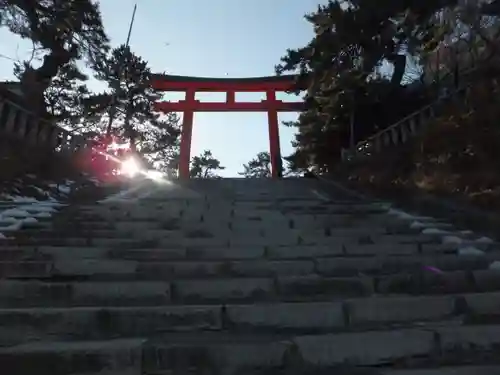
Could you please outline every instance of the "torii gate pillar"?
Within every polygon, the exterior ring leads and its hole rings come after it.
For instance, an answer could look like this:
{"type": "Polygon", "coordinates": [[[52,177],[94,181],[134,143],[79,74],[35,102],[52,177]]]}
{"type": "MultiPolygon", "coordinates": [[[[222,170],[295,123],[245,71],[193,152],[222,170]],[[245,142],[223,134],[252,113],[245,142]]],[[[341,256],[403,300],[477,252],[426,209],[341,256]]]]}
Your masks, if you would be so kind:
{"type": "Polygon", "coordinates": [[[153,75],[152,87],[161,91],[181,91],[186,93],[185,99],[178,102],[155,102],[155,110],[167,112],[183,112],[183,121],[181,135],[179,169],[179,179],[190,179],[190,160],[194,112],[217,112],[228,111],[251,112],[266,112],[268,116],[269,144],[272,178],[282,178],[282,162],[280,150],[278,111],[297,112],[303,110],[303,103],[295,102],[285,102],[276,99],[276,91],[288,91],[294,87],[296,80],[296,76],[265,77],[233,79],[184,77],[180,76],[153,75]],[[260,102],[235,102],[235,92],[266,92],[266,99],[260,102]],[[195,99],[196,92],[226,92],[226,102],[201,102],[195,99]]]}
{"type": "MultiPolygon", "coordinates": [[[[180,147],[179,174],[179,178],[184,179],[189,179],[190,175],[190,167],[192,135],[193,124],[194,116],[194,111],[188,109],[183,112],[183,120],[181,134],[180,147]]],[[[186,103],[188,107],[195,104],[195,91],[191,90],[186,91],[186,103]]]]}
{"type": "Polygon", "coordinates": [[[279,128],[277,105],[278,102],[276,100],[275,91],[266,91],[266,99],[269,108],[267,112],[268,118],[269,144],[270,155],[271,161],[271,170],[273,178],[278,178],[282,177],[282,161],[280,149],[279,128]]]}

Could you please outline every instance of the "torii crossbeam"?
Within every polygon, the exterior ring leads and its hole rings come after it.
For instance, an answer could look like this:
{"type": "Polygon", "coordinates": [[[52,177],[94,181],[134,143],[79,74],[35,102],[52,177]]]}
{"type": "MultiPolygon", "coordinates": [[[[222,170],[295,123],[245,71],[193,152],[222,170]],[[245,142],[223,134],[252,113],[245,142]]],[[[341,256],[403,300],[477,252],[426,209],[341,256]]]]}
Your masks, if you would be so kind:
{"type": "Polygon", "coordinates": [[[297,112],[303,110],[303,102],[285,102],[276,99],[276,92],[284,92],[293,89],[297,77],[293,75],[247,78],[206,78],[157,74],[153,76],[152,87],[158,91],[185,92],[185,99],[178,102],[172,102],[164,101],[155,103],[155,110],[166,112],[183,112],[183,120],[181,136],[179,172],[179,177],[183,179],[189,178],[189,173],[193,120],[195,112],[267,112],[268,116],[270,152],[273,178],[279,178],[281,174],[281,159],[279,135],[278,112],[297,112]],[[235,102],[235,92],[266,92],[266,99],[259,102],[235,102]],[[226,92],[226,102],[202,102],[195,99],[196,92],[226,92]]]}

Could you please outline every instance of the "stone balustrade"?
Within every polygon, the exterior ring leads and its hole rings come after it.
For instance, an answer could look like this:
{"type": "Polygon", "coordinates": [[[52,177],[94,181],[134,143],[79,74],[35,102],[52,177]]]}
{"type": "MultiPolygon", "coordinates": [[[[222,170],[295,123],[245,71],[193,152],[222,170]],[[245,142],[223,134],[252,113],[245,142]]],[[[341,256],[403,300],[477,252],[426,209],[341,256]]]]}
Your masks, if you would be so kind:
{"type": "Polygon", "coordinates": [[[435,115],[435,108],[434,104],[431,104],[418,111],[413,113],[396,123],[366,139],[358,143],[354,151],[349,154],[344,153],[344,158],[352,158],[357,159],[370,156],[380,152],[384,149],[404,143],[421,132],[423,128],[435,115]]]}
{"type": "Polygon", "coordinates": [[[447,85],[445,83],[439,98],[434,102],[426,106],[364,140],[357,143],[353,150],[345,149],[341,150],[341,157],[343,161],[351,161],[366,158],[378,153],[385,149],[399,145],[420,134],[430,120],[441,113],[443,105],[449,100],[462,99],[466,91],[467,82],[470,82],[471,73],[477,70],[481,65],[475,64],[460,72],[460,83],[458,88],[450,89],[449,87],[453,84],[447,85]]]}
{"type": "Polygon", "coordinates": [[[35,146],[47,147],[59,153],[73,153],[87,147],[87,142],[84,137],[62,128],[53,122],[46,120],[40,118],[30,111],[16,103],[0,93],[0,133],[4,137],[14,138],[35,146]]]}

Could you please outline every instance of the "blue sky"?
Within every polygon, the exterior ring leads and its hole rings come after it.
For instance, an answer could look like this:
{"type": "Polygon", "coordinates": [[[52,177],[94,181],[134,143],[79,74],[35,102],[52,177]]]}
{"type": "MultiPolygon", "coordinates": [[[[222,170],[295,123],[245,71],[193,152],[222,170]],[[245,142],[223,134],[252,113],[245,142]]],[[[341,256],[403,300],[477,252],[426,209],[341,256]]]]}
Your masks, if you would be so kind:
{"type": "MultiPolygon", "coordinates": [[[[303,15],[316,9],[319,0],[213,0],[209,1],[195,0],[102,0],[101,7],[105,26],[114,46],[125,41],[134,4],[138,6],[130,44],[133,51],[148,61],[153,71],[182,75],[213,77],[242,77],[274,75],[274,67],[287,48],[304,46],[312,38],[312,27],[304,20],[303,15]]],[[[241,165],[249,160],[259,152],[268,150],[267,114],[263,113],[199,113],[195,115],[191,156],[196,155],[209,148],[227,169],[221,175],[234,176],[242,169],[241,165]]],[[[0,54],[13,58],[24,59],[31,43],[20,40],[5,30],[0,30],[0,54]]],[[[293,138],[294,129],[281,126],[280,130],[282,155],[289,155],[292,150],[290,142],[293,138]]],[[[0,57],[0,80],[12,79],[12,60],[0,57]]],[[[237,94],[236,100],[260,101],[264,96],[253,94],[237,94]]],[[[202,94],[197,97],[205,101],[220,101],[222,94],[202,94]]],[[[298,116],[293,113],[281,113],[280,121],[293,120],[298,116]]],[[[93,81],[89,87],[99,91],[100,85],[93,81]]],[[[180,96],[174,94],[166,99],[179,100],[180,96]]],[[[296,100],[285,95],[281,95],[281,99],[296,100]]]]}

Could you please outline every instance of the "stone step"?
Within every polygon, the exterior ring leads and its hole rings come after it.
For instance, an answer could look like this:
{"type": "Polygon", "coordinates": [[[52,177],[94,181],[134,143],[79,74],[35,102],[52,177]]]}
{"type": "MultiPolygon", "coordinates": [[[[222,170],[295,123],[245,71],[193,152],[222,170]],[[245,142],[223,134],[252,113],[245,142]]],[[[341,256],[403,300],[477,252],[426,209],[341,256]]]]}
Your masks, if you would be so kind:
{"type": "Polygon", "coordinates": [[[369,236],[374,243],[383,244],[391,243],[408,244],[430,244],[441,243],[440,239],[433,235],[409,233],[407,234],[385,234],[373,235],[369,236]]]}
{"type": "Polygon", "coordinates": [[[189,337],[171,336],[168,340],[158,341],[140,339],[100,341],[87,342],[83,341],[73,342],[60,341],[56,342],[44,341],[17,346],[7,349],[0,349],[0,358],[12,374],[68,375],[79,374],[97,374],[104,369],[128,370],[135,375],[151,373],[160,374],[178,373],[241,374],[247,370],[260,369],[268,370],[281,367],[283,363],[283,357],[291,343],[281,341],[279,337],[244,337],[219,334],[215,335],[198,334],[189,337]],[[43,372],[47,363],[51,364],[50,371],[43,372]],[[36,372],[37,367],[42,369],[36,372]]]}
{"type": "MultiPolygon", "coordinates": [[[[327,228],[332,231],[356,231],[361,232],[402,234],[415,235],[419,234],[421,229],[417,228],[411,228],[407,222],[399,220],[378,218],[377,216],[361,221],[354,221],[347,216],[327,216],[323,217],[309,216],[298,217],[294,216],[284,216],[280,219],[272,222],[260,220],[240,220],[234,216],[225,219],[209,220],[209,216],[201,213],[193,217],[174,215],[169,218],[162,215],[156,219],[133,219],[125,216],[109,219],[93,216],[73,214],[69,215],[58,214],[52,221],[53,227],[59,230],[94,229],[114,229],[126,231],[135,231],[145,229],[174,229],[196,227],[202,225],[208,229],[214,231],[230,227],[234,230],[252,229],[256,231],[260,229],[268,229],[272,223],[273,228],[281,230],[298,228],[304,231],[316,230],[320,229],[323,231],[327,228]]],[[[437,235],[420,235],[424,238],[431,240],[435,239],[437,235]]]]}
{"type": "Polygon", "coordinates": [[[381,372],[380,375],[473,375],[500,375],[500,365],[468,366],[467,365],[462,367],[448,367],[416,369],[396,370],[389,370],[381,372]]]}
{"type": "Polygon", "coordinates": [[[367,296],[372,293],[371,279],[349,278],[323,278],[316,275],[307,276],[284,276],[276,278],[233,278],[177,280],[172,283],[172,300],[177,303],[195,304],[206,303],[236,303],[241,302],[245,303],[281,301],[318,301],[354,297],[367,296]]]}
{"type": "Polygon", "coordinates": [[[376,245],[322,246],[284,246],[266,247],[262,246],[234,247],[223,246],[215,247],[190,247],[174,244],[170,244],[164,247],[159,246],[153,241],[121,241],[119,245],[104,245],[100,247],[88,245],[82,241],[71,246],[62,243],[56,244],[38,244],[33,240],[34,244],[4,246],[2,250],[9,251],[9,256],[5,255],[4,259],[9,260],[13,257],[17,257],[40,254],[44,255],[50,258],[65,259],[69,258],[78,259],[98,259],[109,258],[127,260],[158,260],[247,260],[251,259],[284,260],[311,259],[321,257],[347,257],[352,256],[356,257],[380,255],[417,254],[417,245],[380,246],[376,245]]]}
{"type": "Polygon", "coordinates": [[[215,332],[171,333],[164,338],[150,339],[123,339],[104,341],[39,341],[0,349],[0,361],[8,373],[19,374],[35,373],[43,375],[48,363],[52,365],[46,374],[67,375],[71,374],[96,373],[107,367],[114,370],[119,366],[124,370],[140,370],[139,374],[157,371],[186,373],[191,369],[208,373],[239,374],[265,370],[292,369],[297,373],[334,367],[348,369],[350,363],[351,373],[356,373],[354,366],[377,367],[379,373],[384,373],[383,366],[399,363],[405,364],[432,363],[446,363],[451,366],[481,359],[485,363],[498,362],[498,346],[500,342],[500,326],[463,326],[439,325],[435,327],[347,333],[286,336],[252,334],[248,335],[215,332]]]}
{"type": "Polygon", "coordinates": [[[117,339],[108,341],[68,342],[62,342],[42,341],[23,344],[9,348],[0,348],[0,361],[3,370],[6,374],[21,375],[27,374],[48,375],[88,375],[92,374],[115,375],[121,374],[128,375],[142,375],[142,358],[145,339],[117,339]]]}
{"type": "MultiPolygon", "coordinates": [[[[224,320],[226,329],[247,330],[251,332],[264,331],[297,332],[314,331],[318,333],[366,330],[379,329],[387,329],[391,327],[413,327],[432,322],[440,323],[456,319],[467,310],[464,305],[471,301],[470,307],[479,305],[478,300],[496,297],[496,294],[472,294],[470,295],[442,296],[398,297],[381,297],[346,299],[342,301],[332,302],[306,302],[241,305],[227,305],[224,310],[224,320]]],[[[494,306],[499,306],[498,301],[494,306]]]]}
{"type": "MultiPolygon", "coordinates": [[[[212,257],[209,253],[213,250],[220,251],[225,248],[228,252],[245,246],[265,248],[269,246],[269,256],[275,258],[310,258],[311,256],[342,255],[360,256],[365,255],[407,255],[423,253],[432,254],[455,254],[462,245],[458,244],[425,244],[388,242],[384,243],[362,243],[362,239],[355,240],[347,238],[333,238],[326,243],[312,239],[308,241],[300,236],[293,238],[280,237],[271,239],[266,237],[254,238],[180,238],[156,238],[149,236],[142,238],[94,238],[90,236],[86,238],[79,237],[63,238],[59,237],[53,238],[20,237],[0,240],[0,248],[19,246],[29,247],[44,246],[67,247],[90,247],[94,246],[118,249],[171,248],[198,248],[197,252],[212,257]]],[[[487,252],[498,251],[488,247],[487,252]]]]}
{"type": "Polygon", "coordinates": [[[97,213],[105,215],[119,214],[125,212],[129,212],[133,215],[141,215],[145,213],[155,214],[158,213],[163,213],[170,208],[172,209],[183,208],[198,210],[200,209],[226,212],[233,209],[237,212],[245,213],[249,212],[253,213],[272,210],[278,210],[288,212],[315,212],[323,213],[326,211],[330,214],[388,214],[388,209],[376,204],[350,203],[340,204],[324,202],[312,199],[307,202],[293,201],[295,202],[276,201],[275,197],[257,202],[250,202],[244,203],[237,200],[227,200],[209,199],[207,195],[200,199],[195,197],[184,199],[166,199],[160,203],[149,202],[145,200],[130,202],[90,205],[81,205],[73,207],[78,211],[84,213],[97,213]]]}
{"type": "Polygon", "coordinates": [[[53,262],[45,260],[36,260],[18,261],[12,260],[14,261],[0,261],[0,279],[13,278],[45,278],[49,277],[54,274],[53,269],[53,262]]]}
{"type": "MultiPolygon", "coordinates": [[[[66,220],[53,222],[52,230],[73,232],[78,231],[116,231],[126,233],[140,233],[144,231],[155,231],[164,230],[168,231],[184,229],[204,229],[210,231],[218,231],[231,229],[231,232],[236,233],[244,232],[245,230],[256,233],[269,228],[269,226],[259,222],[246,222],[242,224],[231,220],[223,221],[186,221],[179,218],[168,218],[162,217],[161,219],[153,221],[134,221],[124,220],[104,222],[105,221],[74,221],[66,220]]],[[[275,230],[285,231],[293,228],[289,228],[288,221],[282,225],[274,225],[275,230]]]]}
{"type": "Polygon", "coordinates": [[[266,259],[273,260],[298,259],[311,259],[316,257],[337,256],[344,254],[342,246],[330,247],[324,246],[320,247],[303,245],[305,246],[298,246],[268,247],[261,246],[237,247],[189,248],[185,248],[181,246],[171,249],[151,248],[115,250],[111,252],[113,258],[136,260],[172,260],[176,259],[207,260],[216,260],[221,259],[232,260],[266,259]]]}
{"type": "Polygon", "coordinates": [[[230,261],[221,260],[217,261],[157,261],[153,262],[145,261],[94,259],[76,259],[69,257],[53,261],[8,261],[0,262],[0,278],[47,278],[63,276],[76,276],[89,280],[170,280],[182,278],[233,277],[267,277],[287,275],[304,275],[313,274],[315,266],[313,260],[284,260],[272,261],[264,260],[230,261]]]}
{"type": "MultiPolygon", "coordinates": [[[[113,230],[117,228],[115,222],[109,221],[81,220],[73,220],[73,217],[61,217],[60,215],[53,218],[52,220],[44,222],[48,228],[75,230],[113,230]]],[[[158,225],[150,222],[144,223],[138,223],[138,227],[158,227],[158,225]]],[[[135,223],[129,222],[129,226],[133,227],[135,223]]]]}
{"type": "MultiPolygon", "coordinates": [[[[384,235],[393,235],[396,243],[403,241],[419,243],[423,241],[424,237],[408,232],[404,235],[401,230],[397,233],[393,229],[381,227],[363,228],[362,230],[350,228],[326,228],[314,231],[301,229],[285,228],[268,228],[264,226],[244,227],[234,227],[234,223],[229,222],[219,226],[202,225],[184,226],[184,229],[177,228],[169,229],[140,227],[136,228],[91,229],[63,226],[65,227],[42,228],[38,225],[33,228],[25,228],[16,232],[16,237],[59,238],[141,238],[179,238],[183,237],[192,238],[223,238],[234,241],[240,239],[249,243],[257,237],[271,245],[282,238],[291,238],[295,244],[299,236],[305,241],[317,243],[331,243],[340,240],[349,242],[369,237],[373,240],[384,235]],[[402,237],[395,237],[396,233],[402,237]]],[[[430,236],[429,242],[433,240],[430,236]]]]}
{"type": "Polygon", "coordinates": [[[16,232],[16,237],[34,237],[43,239],[74,238],[86,238],[90,237],[95,238],[134,238],[134,233],[123,231],[119,231],[112,229],[108,229],[88,230],[77,228],[63,229],[49,228],[47,229],[33,228],[23,229],[16,232]]]}
{"type": "Polygon", "coordinates": [[[411,329],[404,329],[388,331],[371,331],[355,333],[347,333],[301,336],[293,337],[294,351],[299,354],[305,363],[322,367],[333,366],[343,363],[354,363],[358,366],[377,366],[394,364],[402,361],[406,363],[422,361],[424,363],[445,363],[449,365],[467,363],[474,361],[481,363],[498,362],[498,346],[500,342],[500,325],[478,326],[455,326],[447,324],[411,329]]]}
{"type": "MultiPolygon", "coordinates": [[[[170,238],[167,236],[160,238],[156,238],[149,236],[142,238],[94,238],[90,235],[87,237],[65,237],[55,236],[50,238],[26,237],[18,237],[0,240],[0,246],[67,246],[71,247],[76,246],[80,247],[85,246],[104,246],[118,248],[140,248],[148,246],[169,247],[175,246],[184,247],[208,247],[251,246],[289,246],[301,244],[301,240],[298,238],[277,237],[271,238],[259,237],[231,238],[216,237],[210,238],[188,238],[176,237],[170,238]]],[[[338,241],[336,245],[342,245],[338,241]]]]}
{"type": "Polygon", "coordinates": [[[88,280],[170,280],[182,278],[233,277],[254,277],[295,276],[315,274],[331,277],[341,277],[365,275],[380,276],[399,274],[404,271],[411,274],[423,271],[432,272],[459,271],[486,271],[486,273],[476,273],[481,285],[488,283],[480,280],[485,278],[493,280],[492,285],[498,285],[495,270],[487,270],[491,263],[500,258],[500,254],[489,254],[482,256],[466,256],[454,255],[422,256],[414,255],[402,256],[318,257],[311,259],[279,259],[265,258],[263,249],[249,250],[242,254],[228,251],[211,252],[219,259],[208,257],[204,254],[198,254],[193,250],[147,250],[108,251],[104,248],[88,248],[74,249],[58,247],[47,248],[41,247],[36,251],[31,249],[2,251],[0,254],[8,260],[0,260],[0,278],[46,278],[64,276],[79,276],[88,280]],[[115,259],[106,259],[108,255],[114,255],[115,259]],[[120,257],[118,253],[126,255],[120,257]]]}
{"type": "MultiPolygon", "coordinates": [[[[103,278],[107,273],[111,279],[128,278],[136,280],[230,276],[239,277],[319,274],[325,276],[389,275],[405,271],[413,273],[425,270],[429,272],[454,271],[462,270],[467,271],[487,270],[490,264],[500,258],[500,253],[485,254],[480,256],[444,254],[436,255],[342,256],[324,257],[318,248],[311,249],[309,254],[307,248],[297,254],[297,250],[277,254],[270,249],[248,248],[229,249],[223,248],[203,252],[196,249],[173,249],[167,250],[155,249],[111,250],[95,247],[72,248],[66,247],[42,247],[37,248],[23,247],[4,248],[0,252],[0,277],[47,277],[57,275],[78,275],[96,279],[103,278]]],[[[489,278],[496,279],[495,272],[491,270],[486,273],[489,278]]]]}
{"type": "Polygon", "coordinates": [[[288,246],[302,243],[299,233],[286,232],[279,235],[273,234],[266,235],[264,232],[256,233],[212,233],[205,231],[167,232],[163,231],[149,231],[141,233],[130,233],[121,234],[117,232],[106,235],[94,235],[92,232],[64,233],[60,235],[56,232],[48,232],[42,233],[22,231],[15,234],[16,238],[10,241],[3,241],[6,243],[14,243],[26,245],[37,243],[44,245],[56,244],[60,246],[83,246],[87,245],[104,246],[119,246],[125,243],[134,244],[149,241],[154,241],[160,246],[174,245],[181,246],[205,246],[209,247],[220,246],[288,246]]]}
{"type": "Polygon", "coordinates": [[[373,280],[369,278],[324,278],[316,275],[306,276],[283,276],[276,278],[267,277],[255,278],[229,278],[181,279],[173,281],[96,281],[80,282],[64,279],[56,281],[50,279],[46,281],[36,280],[3,280],[0,284],[0,301],[2,306],[21,307],[32,307],[100,306],[167,305],[172,303],[201,304],[208,303],[212,304],[238,302],[249,303],[261,301],[317,301],[353,297],[370,296],[373,292],[373,280]]]}
{"type": "MultiPolygon", "coordinates": [[[[233,217],[227,220],[211,221],[207,220],[201,221],[201,214],[193,219],[182,216],[173,216],[169,217],[164,215],[156,220],[135,220],[125,217],[120,217],[119,220],[108,220],[82,217],[77,215],[62,216],[60,214],[50,221],[54,227],[61,228],[79,228],[112,229],[133,230],[138,228],[146,228],[151,229],[155,228],[172,229],[177,229],[181,227],[188,227],[199,226],[201,223],[208,228],[212,229],[221,228],[226,228],[228,223],[231,222],[234,229],[255,228],[268,227],[269,222],[260,220],[251,220],[239,221],[233,217]]],[[[281,229],[288,229],[298,228],[305,230],[324,228],[340,229],[361,226],[369,229],[373,228],[378,231],[381,228],[388,228],[392,231],[405,230],[410,227],[406,222],[386,220],[375,217],[360,222],[350,221],[349,216],[327,216],[320,218],[313,216],[302,216],[298,217],[293,215],[284,217],[285,220],[273,223],[273,227],[281,229]]]]}
{"type": "Polygon", "coordinates": [[[167,305],[171,303],[171,284],[167,282],[155,282],[151,281],[135,282],[48,282],[28,280],[24,281],[16,280],[3,280],[0,284],[0,306],[19,307],[57,307],[80,306],[131,306],[135,305],[154,306],[167,305]]]}
{"type": "Polygon", "coordinates": [[[54,338],[64,340],[98,340],[139,336],[150,337],[167,334],[173,332],[221,331],[245,334],[252,333],[268,334],[273,333],[280,334],[322,333],[347,329],[343,303],[321,302],[319,303],[287,303],[225,306],[217,305],[114,307],[41,308],[9,309],[0,309],[0,330],[1,346],[8,346],[31,340],[35,336],[39,341],[54,338]]]}
{"type": "Polygon", "coordinates": [[[127,222],[148,223],[156,223],[167,217],[178,217],[178,215],[161,215],[159,212],[156,216],[144,215],[137,217],[131,216],[126,213],[117,213],[113,215],[103,215],[95,213],[70,212],[62,212],[55,217],[53,221],[56,225],[60,225],[64,221],[70,224],[78,224],[91,222],[107,224],[119,221],[127,222]]]}
{"type": "MultiPolygon", "coordinates": [[[[58,215],[52,222],[55,228],[80,228],[84,227],[97,228],[125,228],[137,224],[151,228],[178,229],[171,223],[177,223],[177,227],[194,227],[202,225],[207,228],[214,230],[227,228],[229,224],[236,229],[242,229],[246,227],[250,229],[267,228],[271,225],[278,230],[295,229],[300,229],[304,231],[323,230],[328,227],[331,231],[338,231],[351,232],[351,234],[364,233],[368,231],[382,234],[387,233],[418,234],[421,230],[412,228],[405,223],[384,223],[369,220],[362,223],[357,223],[337,225],[328,223],[328,221],[315,219],[314,217],[303,218],[299,220],[295,218],[284,216],[264,220],[258,217],[242,218],[230,216],[221,217],[216,215],[211,215],[203,212],[194,216],[180,215],[161,215],[151,218],[133,218],[126,216],[107,218],[77,215],[66,216],[58,215]]],[[[268,217],[273,215],[265,215],[268,217]]]]}
{"type": "Polygon", "coordinates": [[[32,260],[45,261],[49,261],[53,259],[51,255],[39,252],[36,247],[20,247],[12,246],[6,247],[0,246],[0,261],[28,261],[32,260]]]}
{"type": "MultiPolygon", "coordinates": [[[[232,276],[239,277],[293,275],[305,275],[317,273],[323,276],[356,276],[360,274],[375,275],[386,275],[399,273],[403,271],[413,272],[425,269],[437,269],[443,271],[451,271],[464,270],[469,271],[486,270],[493,260],[498,259],[498,254],[493,257],[483,256],[479,257],[471,256],[443,255],[437,257],[407,256],[339,257],[328,258],[275,260],[267,259],[248,259],[230,260],[222,258],[218,260],[176,260],[170,261],[160,260],[148,261],[109,259],[98,259],[106,254],[97,252],[83,254],[91,258],[69,254],[64,256],[48,251],[44,257],[39,256],[40,260],[16,260],[14,256],[9,260],[0,262],[0,278],[31,277],[47,277],[61,275],[77,275],[95,279],[103,279],[107,274],[111,279],[126,278],[137,280],[154,279],[165,280],[175,278],[187,278],[232,276]]],[[[20,259],[21,255],[9,251],[20,259]]]]}
{"type": "MultiPolygon", "coordinates": [[[[81,237],[85,238],[89,237],[98,238],[151,238],[178,238],[182,237],[201,238],[223,237],[227,238],[236,237],[269,237],[275,233],[271,233],[259,228],[252,230],[248,228],[242,228],[241,230],[229,229],[227,225],[225,227],[213,228],[198,225],[194,227],[185,227],[183,230],[179,229],[142,228],[120,229],[105,229],[89,230],[78,228],[58,228],[48,229],[32,228],[19,230],[16,234],[20,237],[29,237],[54,238],[62,237],[69,238],[74,237],[78,238],[81,237]]],[[[302,233],[299,230],[287,229],[278,234],[296,237],[302,233]]]]}
{"type": "Polygon", "coordinates": [[[317,273],[327,276],[348,276],[357,275],[361,273],[367,274],[382,275],[398,273],[406,271],[411,273],[416,271],[425,270],[438,270],[435,272],[444,271],[456,271],[461,270],[468,271],[483,270],[488,269],[489,265],[494,261],[500,259],[500,254],[485,254],[480,256],[470,255],[447,254],[403,255],[393,255],[385,256],[381,255],[353,257],[344,257],[316,258],[315,260],[317,273]]]}
{"type": "Polygon", "coordinates": [[[374,288],[376,292],[382,295],[395,295],[399,294],[420,295],[450,294],[459,293],[464,293],[483,292],[495,290],[500,286],[497,280],[500,280],[500,273],[496,271],[483,270],[471,272],[465,271],[458,271],[436,272],[424,270],[419,270],[411,273],[404,272],[380,277],[376,276],[374,280],[374,288]],[[496,281],[494,286],[483,283],[477,283],[476,276],[479,272],[489,281],[486,276],[491,277],[491,281],[496,281]]]}
{"type": "Polygon", "coordinates": [[[288,213],[327,213],[333,215],[350,215],[354,214],[361,217],[371,215],[383,214],[387,213],[387,209],[382,208],[378,207],[374,207],[370,205],[323,205],[321,203],[315,206],[306,208],[297,205],[286,207],[281,208],[282,211],[288,213]]]}
{"type": "Polygon", "coordinates": [[[42,340],[54,339],[67,341],[74,340],[101,340],[141,336],[145,337],[176,332],[202,331],[207,330],[219,331],[223,329],[223,310],[221,306],[136,306],[132,307],[90,307],[54,308],[0,309],[0,347],[16,345],[33,339],[42,340]]]}
{"type": "Polygon", "coordinates": [[[130,248],[136,246],[140,246],[148,241],[144,240],[130,239],[123,239],[119,238],[115,239],[103,238],[97,238],[95,239],[91,237],[83,238],[48,238],[26,237],[12,237],[14,238],[2,239],[0,241],[0,247],[23,246],[47,246],[72,247],[95,246],[105,246],[126,247],[130,248]]]}
{"type": "Polygon", "coordinates": [[[175,261],[167,262],[163,261],[147,262],[128,260],[82,259],[76,260],[69,258],[52,261],[6,261],[0,262],[0,278],[35,278],[80,277],[86,280],[170,280],[182,278],[233,277],[259,277],[264,276],[268,277],[284,275],[306,275],[314,273],[314,262],[310,260],[284,260],[274,261],[260,260],[238,261],[175,261]]]}
{"type": "Polygon", "coordinates": [[[52,261],[56,259],[104,259],[109,255],[110,251],[108,248],[102,247],[93,247],[89,246],[79,247],[49,246],[42,246],[38,245],[26,246],[11,245],[9,246],[0,246],[0,258],[4,261],[35,260],[41,260],[52,261]]]}

